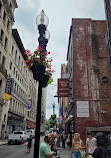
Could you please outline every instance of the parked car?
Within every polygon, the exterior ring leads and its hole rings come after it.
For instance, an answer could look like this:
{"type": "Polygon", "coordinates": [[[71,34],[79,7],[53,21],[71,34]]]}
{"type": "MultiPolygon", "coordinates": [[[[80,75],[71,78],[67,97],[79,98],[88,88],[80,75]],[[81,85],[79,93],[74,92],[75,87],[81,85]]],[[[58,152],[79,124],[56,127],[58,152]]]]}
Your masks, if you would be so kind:
{"type": "Polygon", "coordinates": [[[33,139],[34,137],[35,139],[35,130],[33,129],[30,129],[26,130],[26,131],[30,138],[31,135],[33,139]]]}
{"type": "Polygon", "coordinates": [[[22,131],[14,131],[13,134],[9,134],[8,139],[8,144],[11,144],[12,142],[17,143],[22,143],[26,141],[28,140],[26,139],[30,136],[26,133],[28,132],[22,131]]]}

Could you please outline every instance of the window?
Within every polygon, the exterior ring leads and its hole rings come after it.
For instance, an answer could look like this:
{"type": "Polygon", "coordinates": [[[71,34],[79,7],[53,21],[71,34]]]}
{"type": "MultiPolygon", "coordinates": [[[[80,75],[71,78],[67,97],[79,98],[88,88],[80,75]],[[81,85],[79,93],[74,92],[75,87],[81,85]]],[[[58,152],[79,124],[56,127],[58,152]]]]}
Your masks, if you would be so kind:
{"type": "Polygon", "coordinates": [[[8,40],[6,36],[5,41],[5,43],[4,48],[7,49],[8,40]]]}
{"type": "Polygon", "coordinates": [[[14,69],[13,74],[15,74],[15,66],[14,69]]]}
{"type": "Polygon", "coordinates": [[[12,56],[14,51],[14,46],[12,46],[12,56]]]}
{"type": "Polygon", "coordinates": [[[12,5],[10,1],[10,7],[12,10],[12,5]]]}
{"type": "Polygon", "coordinates": [[[20,57],[19,55],[18,66],[20,65],[20,57]]]}
{"type": "Polygon", "coordinates": [[[6,13],[4,9],[3,19],[5,22],[6,18],[6,13]]]}
{"type": "Polygon", "coordinates": [[[17,77],[17,70],[16,72],[16,79],[17,77]]]}
{"type": "Polygon", "coordinates": [[[7,29],[9,29],[10,23],[10,21],[8,19],[7,25],[7,29]]]}
{"type": "Polygon", "coordinates": [[[12,67],[12,62],[10,62],[10,71],[12,67]]]}
{"type": "Polygon", "coordinates": [[[17,59],[17,51],[16,49],[15,58],[15,62],[17,59]]]}
{"type": "Polygon", "coordinates": [[[5,68],[5,57],[3,55],[2,63],[2,67],[5,68]]]}
{"type": "Polygon", "coordinates": [[[0,52],[0,64],[1,62],[1,50],[0,52]]]}
{"type": "Polygon", "coordinates": [[[21,73],[22,71],[23,61],[22,60],[21,69],[21,73]]]}
{"type": "Polygon", "coordinates": [[[1,32],[0,40],[3,41],[4,31],[2,29],[1,32]]]}

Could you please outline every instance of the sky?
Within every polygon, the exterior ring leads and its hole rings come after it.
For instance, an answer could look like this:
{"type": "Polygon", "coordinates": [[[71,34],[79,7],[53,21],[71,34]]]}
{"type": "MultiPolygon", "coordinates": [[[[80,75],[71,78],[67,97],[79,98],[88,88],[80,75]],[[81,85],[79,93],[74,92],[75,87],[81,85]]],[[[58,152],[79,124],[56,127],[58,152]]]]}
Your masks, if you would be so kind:
{"type": "Polygon", "coordinates": [[[58,104],[58,98],[53,96],[56,95],[57,89],[57,79],[60,78],[61,64],[65,63],[66,64],[67,63],[66,59],[68,46],[69,32],[72,18],[90,18],[93,20],[105,20],[104,0],[16,0],[18,5],[18,7],[15,11],[15,22],[13,28],[16,28],[18,31],[22,41],[25,48],[25,49],[29,49],[33,52],[37,47],[39,45],[38,43],[38,39],[39,35],[36,23],[36,16],[40,13],[42,9],[44,10],[49,19],[49,24],[47,28],[49,30],[50,34],[50,38],[47,45],[47,51],[50,51],[52,56],[53,60],[52,64],[55,71],[53,78],[54,80],[53,85],[49,85],[47,88],[46,109],[46,119],[50,119],[49,118],[53,112],[53,103],[55,103],[55,112],[58,118],[59,111],[58,104]]]}

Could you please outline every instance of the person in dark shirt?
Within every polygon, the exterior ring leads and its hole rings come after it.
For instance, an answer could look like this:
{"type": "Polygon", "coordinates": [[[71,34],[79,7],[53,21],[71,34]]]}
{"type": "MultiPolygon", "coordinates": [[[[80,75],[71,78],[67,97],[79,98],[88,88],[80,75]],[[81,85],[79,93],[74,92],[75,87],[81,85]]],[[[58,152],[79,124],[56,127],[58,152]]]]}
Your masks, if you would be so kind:
{"type": "Polygon", "coordinates": [[[97,137],[97,147],[94,152],[93,155],[94,158],[111,158],[111,147],[109,145],[109,140],[107,136],[105,134],[101,133],[102,134],[98,134],[97,137]]]}
{"type": "Polygon", "coordinates": [[[30,153],[31,148],[32,144],[32,136],[30,134],[30,136],[27,140],[28,143],[27,148],[27,153],[30,153]]]}
{"type": "Polygon", "coordinates": [[[55,153],[55,155],[51,158],[60,158],[60,157],[57,152],[57,148],[55,143],[52,143],[51,147],[51,151],[54,151],[55,153]]]}

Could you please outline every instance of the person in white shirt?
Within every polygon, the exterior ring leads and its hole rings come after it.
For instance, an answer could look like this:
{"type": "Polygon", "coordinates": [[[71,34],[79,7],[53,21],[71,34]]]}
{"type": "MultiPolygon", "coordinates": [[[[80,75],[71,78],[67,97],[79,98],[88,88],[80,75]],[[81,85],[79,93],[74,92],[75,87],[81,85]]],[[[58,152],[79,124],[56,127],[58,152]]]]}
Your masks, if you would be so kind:
{"type": "Polygon", "coordinates": [[[86,141],[87,155],[93,155],[93,153],[97,146],[96,140],[97,139],[93,137],[91,132],[89,132],[88,134],[87,132],[87,135],[88,139],[87,137],[86,141]]]}

